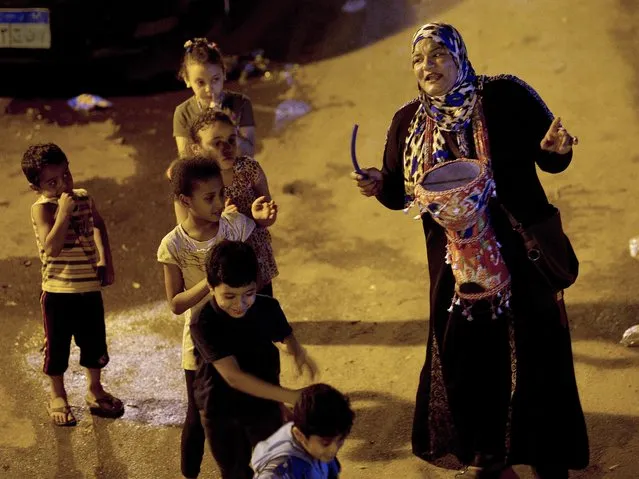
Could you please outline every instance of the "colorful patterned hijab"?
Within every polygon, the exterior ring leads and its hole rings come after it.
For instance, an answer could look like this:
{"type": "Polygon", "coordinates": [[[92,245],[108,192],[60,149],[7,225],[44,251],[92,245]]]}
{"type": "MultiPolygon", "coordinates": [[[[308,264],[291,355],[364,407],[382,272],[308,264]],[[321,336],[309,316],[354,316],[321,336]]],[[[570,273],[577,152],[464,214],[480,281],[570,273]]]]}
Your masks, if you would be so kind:
{"type": "Polygon", "coordinates": [[[466,134],[477,99],[477,87],[478,79],[468,58],[466,47],[460,34],[453,26],[441,23],[429,23],[418,29],[413,38],[412,45],[413,52],[418,43],[427,38],[447,49],[458,68],[457,78],[451,90],[443,96],[429,97],[418,84],[420,105],[411,122],[406,140],[404,159],[405,192],[410,201],[413,196],[414,186],[421,175],[424,164],[435,163],[454,159],[446,144],[442,131],[451,132],[456,139],[461,155],[466,157],[470,155],[470,148],[466,134]],[[426,121],[429,116],[435,122],[432,153],[427,151],[425,139],[426,121]]]}

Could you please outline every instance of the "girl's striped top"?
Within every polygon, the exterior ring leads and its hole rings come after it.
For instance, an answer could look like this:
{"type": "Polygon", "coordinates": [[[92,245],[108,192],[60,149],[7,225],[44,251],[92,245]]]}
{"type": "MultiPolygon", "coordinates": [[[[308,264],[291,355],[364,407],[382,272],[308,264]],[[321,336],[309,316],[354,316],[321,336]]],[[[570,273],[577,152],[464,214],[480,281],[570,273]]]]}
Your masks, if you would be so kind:
{"type": "MultiPolygon", "coordinates": [[[[100,291],[101,285],[97,273],[97,265],[99,258],[93,235],[94,227],[92,212],[92,200],[85,189],[74,189],[73,194],[77,206],[74,211],[67,232],[63,248],[57,257],[48,256],[43,247],[43,239],[39,238],[37,228],[32,216],[32,222],[42,265],[42,290],[46,292],[63,293],[78,293],[100,291]]],[[[57,198],[47,198],[41,195],[33,205],[51,203],[57,206],[58,202],[57,198]]]]}

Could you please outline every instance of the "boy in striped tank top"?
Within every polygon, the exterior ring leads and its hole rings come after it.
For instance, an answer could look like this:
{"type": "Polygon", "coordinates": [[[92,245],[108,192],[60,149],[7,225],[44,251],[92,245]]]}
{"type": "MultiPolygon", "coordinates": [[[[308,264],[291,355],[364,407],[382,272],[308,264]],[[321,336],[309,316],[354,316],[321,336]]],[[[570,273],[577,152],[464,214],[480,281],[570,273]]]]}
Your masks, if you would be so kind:
{"type": "Polygon", "coordinates": [[[88,386],[86,401],[92,414],[104,417],[120,417],[124,411],[122,402],[104,390],[101,381],[101,370],[109,361],[106,342],[105,324],[101,288],[114,282],[114,274],[106,226],[86,190],[73,188],[73,180],[66,155],[56,144],[31,145],[23,156],[21,167],[31,187],[40,195],[31,208],[31,216],[42,266],[42,286],[41,303],[45,333],[45,350],[44,373],[50,377],[51,397],[47,408],[53,423],[58,426],[73,426],[77,422],[68,404],[63,375],[67,368],[72,336],[80,349],[80,364],[87,370],[88,386]]]}

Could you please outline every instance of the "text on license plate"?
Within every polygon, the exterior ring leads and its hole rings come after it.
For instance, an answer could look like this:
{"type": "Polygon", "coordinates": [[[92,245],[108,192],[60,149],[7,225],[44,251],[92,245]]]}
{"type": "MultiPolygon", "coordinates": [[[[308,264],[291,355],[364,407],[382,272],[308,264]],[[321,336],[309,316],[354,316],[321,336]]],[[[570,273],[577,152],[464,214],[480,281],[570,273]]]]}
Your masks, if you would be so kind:
{"type": "Polygon", "coordinates": [[[0,8],[0,48],[18,48],[49,49],[51,45],[50,22],[50,13],[48,9],[41,8],[27,9],[8,9],[0,8]]]}

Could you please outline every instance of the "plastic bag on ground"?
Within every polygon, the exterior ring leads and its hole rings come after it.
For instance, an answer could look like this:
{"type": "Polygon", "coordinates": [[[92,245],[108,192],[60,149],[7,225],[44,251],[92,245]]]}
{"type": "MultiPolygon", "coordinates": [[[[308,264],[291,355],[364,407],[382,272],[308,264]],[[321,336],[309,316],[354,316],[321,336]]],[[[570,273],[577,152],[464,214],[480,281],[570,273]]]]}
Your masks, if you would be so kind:
{"type": "Polygon", "coordinates": [[[625,331],[620,342],[623,345],[629,347],[639,347],[639,324],[638,324],[631,327],[625,331]]]}
{"type": "Polygon", "coordinates": [[[629,250],[631,257],[636,258],[634,259],[639,259],[639,236],[635,237],[634,237],[629,240],[629,250]]]}
{"type": "Polygon", "coordinates": [[[67,104],[72,108],[77,111],[88,111],[99,108],[107,108],[112,107],[113,103],[99,96],[90,94],[82,94],[69,100],[68,100],[67,104]]]}
{"type": "Polygon", "coordinates": [[[307,114],[311,111],[311,106],[302,101],[290,99],[282,102],[275,108],[275,127],[278,129],[287,123],[307,114]]]}
{"type": "Polygon", "coordinates": [[[342,11],[346,13],[355,13],[365,8],[367,4],[367,0],[347,0],[342,7],[342,11]]]}

